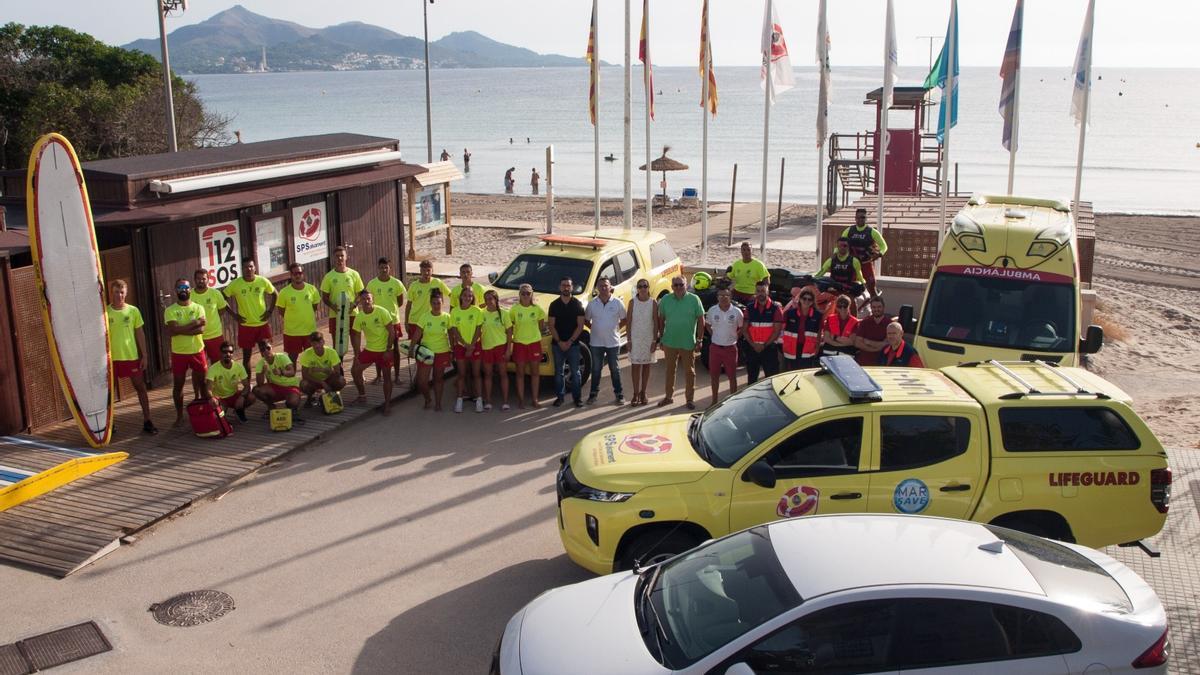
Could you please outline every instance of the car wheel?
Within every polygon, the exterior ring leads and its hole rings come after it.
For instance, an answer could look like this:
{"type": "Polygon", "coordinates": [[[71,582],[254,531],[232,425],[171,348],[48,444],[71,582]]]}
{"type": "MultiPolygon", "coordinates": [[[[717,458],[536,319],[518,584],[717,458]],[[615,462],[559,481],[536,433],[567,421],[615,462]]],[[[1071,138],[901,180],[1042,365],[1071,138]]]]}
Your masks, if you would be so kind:
{"type": "Polygon", "coordinates": [[[632,570],[637,563],[643,567],[661,562],[698,545],[702,542],[689,533],[675,531],[664,534],[662,530],[650,530],[639,535],[625,547],[615,567],[614,572],[632,570]]]}

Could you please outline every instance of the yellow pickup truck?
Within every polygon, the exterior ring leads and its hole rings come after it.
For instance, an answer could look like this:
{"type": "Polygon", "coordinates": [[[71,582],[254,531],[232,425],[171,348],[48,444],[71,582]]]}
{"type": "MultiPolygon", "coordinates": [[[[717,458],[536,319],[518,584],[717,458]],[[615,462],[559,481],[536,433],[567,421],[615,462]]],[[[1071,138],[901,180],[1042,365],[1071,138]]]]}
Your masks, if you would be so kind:
{"type": "Polygon", "coordinates": [[[776,519],[845,512],[922,514],[980,521],[1094,547],[1135,542],[1161,531],[1170,500],[1171,474],[1163,447],[1132,408],[1127,394],[1089,371],[1041,362],[977,362],[940,369],[862,368],[849,357],[823,358],[821,369],[786,373],[756,383],[705,412],[640,421],[588,433],[563,460],[557,476],[558,527],[565,550],[576,563],[600,575],[682,552],[708,539],[776,519]]]}

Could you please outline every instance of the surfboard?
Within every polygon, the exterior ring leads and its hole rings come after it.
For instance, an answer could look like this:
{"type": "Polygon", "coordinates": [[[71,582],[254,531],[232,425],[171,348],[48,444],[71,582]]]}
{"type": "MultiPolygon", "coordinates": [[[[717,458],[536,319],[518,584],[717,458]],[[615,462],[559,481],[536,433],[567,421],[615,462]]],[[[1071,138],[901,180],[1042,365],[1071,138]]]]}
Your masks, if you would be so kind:
{"type": "Polygon", "coordinates": [[[335,327],[335,332],[333,336],[334,350],[343,358],[350,347],[349,333],[350,329],[352,304],[348,292],[342,291],[337,297],[336,303],[337,305],[335,327]]]}
{"type": "Polygon", "coordinates": [[[113,414],[112,371],[105,306],[104,284],[89,200],[79,161],[69,141],[61,135],[52,133],[39,138],[31,153],[27,176],[27,217],[33,262],[39,287],[43,319],[53,365],[69,409],[86,441],[93,447],[103,447],[110,441],[113,414]]]}

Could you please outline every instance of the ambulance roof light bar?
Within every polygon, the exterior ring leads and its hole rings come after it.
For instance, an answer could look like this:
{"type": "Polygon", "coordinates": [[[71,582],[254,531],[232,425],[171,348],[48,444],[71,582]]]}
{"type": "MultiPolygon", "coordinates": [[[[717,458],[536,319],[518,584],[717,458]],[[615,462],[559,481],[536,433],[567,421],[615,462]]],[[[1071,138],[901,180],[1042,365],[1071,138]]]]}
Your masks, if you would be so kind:
{"type": "Polygon", "coordinates": [[[838,355],[820,358],[821,369],[817,374],[830,374],[846,393],[852,403],[877,402],[882,400],[882,387],[857,363],[853,357],[846,355],[838,355]]]}
{"type": "Polygon", "coordinates": [[[604,239],[578,236],[548,234],[539,236],[539,240],[552,245],[589,247],[594,249],[598,249],[608,245],[611,241],[604,239]]]}

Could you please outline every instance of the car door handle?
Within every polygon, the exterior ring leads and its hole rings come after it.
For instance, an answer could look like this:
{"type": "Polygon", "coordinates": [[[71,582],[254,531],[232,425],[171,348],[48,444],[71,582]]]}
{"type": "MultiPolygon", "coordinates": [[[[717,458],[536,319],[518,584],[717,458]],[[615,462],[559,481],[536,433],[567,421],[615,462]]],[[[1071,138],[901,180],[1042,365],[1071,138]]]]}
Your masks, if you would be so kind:
{"type": "Polygon", "coordinates": [[[831,495],[829,499],[836,500],[851,500],[858,499],[862,498],[862,493],[858,492],[845,492],[831,495]]]}
{"type": "Polygon", "coordinates": [[[942,486],[939,490],[943,492],[955,492],[968,491],[972,488],[970,484],[953,484],[942,486]]]}

